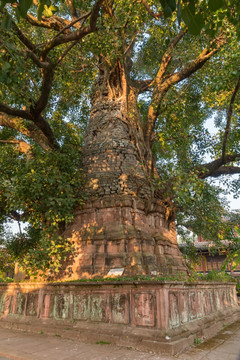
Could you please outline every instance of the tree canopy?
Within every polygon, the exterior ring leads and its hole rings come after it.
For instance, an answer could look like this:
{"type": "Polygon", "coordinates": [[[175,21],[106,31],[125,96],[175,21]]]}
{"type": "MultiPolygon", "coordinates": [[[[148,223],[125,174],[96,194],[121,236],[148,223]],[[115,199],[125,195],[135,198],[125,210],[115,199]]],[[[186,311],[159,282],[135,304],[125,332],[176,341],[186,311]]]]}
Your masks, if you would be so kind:
{"type": "Polygon", "coordinates": [[[240,6],[237,0],[133,0],[129,1],[119,0],[73,1],[27,0],[11,1],[1,0],[0,15],[1,26],[0,45],[0,130],[0,217],[2,223],[12,219],[29,223],[28,234],[19,234],[8,243],[16,256],[37,267],[46,267],[69,248],[60,236],[61,228],[73,220],[74,210],[86,200],[81,161],[81,150],[91,108],[91,99],[97,75],[102,65],[110,70],[119,62],[123,62],[127,77],[127,81],[136,94],[144,131],[146,142],[155,155],[158,176],[152,176],[152,186],[163,198],[173,203],[177,213],[177,223],[209,238],[216,238],[225,226],[221,219],[224,215],[225,207],[219,196],[223,190],[212,181],[217,178],[227,183],[227,190],[239,195],[239,178],[230,176],[240,174],[240,131],[239,127],[240,99],[239,95],[240,79],[240,50],[239,46],[240,28],[240,6]],[[210,117],[215,123],[214,135],[207,127],[210,117]]]}

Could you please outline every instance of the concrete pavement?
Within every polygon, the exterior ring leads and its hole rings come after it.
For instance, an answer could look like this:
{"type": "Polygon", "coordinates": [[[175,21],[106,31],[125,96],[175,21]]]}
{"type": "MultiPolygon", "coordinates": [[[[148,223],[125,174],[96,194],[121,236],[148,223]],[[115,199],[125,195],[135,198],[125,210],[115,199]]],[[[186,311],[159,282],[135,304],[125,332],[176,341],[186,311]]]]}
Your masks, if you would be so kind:
{"type": "Polygon", "coordinates": [[[140,360],[171,360],[175,359],[184,360],[240,360],[240,320],[227,327],[223,327],[220,333],[213,338],[205,342],[201,343],[201,339],[196,339],[196,345],[185,352],[177,356],[167,356],[159,355],[149,352],[143,352],[135,350],[130,347],[118,347],[109,343],[85,343],[74,340],[69,340],[61,338],[57,333],[55,337],[43,335],[45,333],[34,334],[6,329],[0,327],[0,360],[42,360],[46,359],[51,360],[140,360]]]}

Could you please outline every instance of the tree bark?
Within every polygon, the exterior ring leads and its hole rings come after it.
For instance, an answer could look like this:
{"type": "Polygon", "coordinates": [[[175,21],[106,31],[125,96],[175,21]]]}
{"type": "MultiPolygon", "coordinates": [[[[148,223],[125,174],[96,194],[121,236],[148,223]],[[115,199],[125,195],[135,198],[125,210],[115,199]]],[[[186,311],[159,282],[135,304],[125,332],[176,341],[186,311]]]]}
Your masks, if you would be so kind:
{"type": "Polygon", "coordinates": [[[99,77],[96,82],[92,100],[92,109],[83,149],[83,164],[86,175],[86,190],[89,198],[83,208],[76,211],[74,223],[65,230],[65,237],[70,238],[75,247],[75,253],[63,267],[60,278],[76,279],[83,276],[106,275],[110,269],[119,268],[124,268],[124,275],[151,274],[174,274],[178,272],[186,272],[186,267],[177,245],[175,223],[173,214],[162,200],[155,197],[148,171],[148,165],[145,159],[149,159],[144,141],[143,127],[136,101],[137,94],[127,84],[123,67],[118,63],[114,69],[101,68],[99,77]]]}

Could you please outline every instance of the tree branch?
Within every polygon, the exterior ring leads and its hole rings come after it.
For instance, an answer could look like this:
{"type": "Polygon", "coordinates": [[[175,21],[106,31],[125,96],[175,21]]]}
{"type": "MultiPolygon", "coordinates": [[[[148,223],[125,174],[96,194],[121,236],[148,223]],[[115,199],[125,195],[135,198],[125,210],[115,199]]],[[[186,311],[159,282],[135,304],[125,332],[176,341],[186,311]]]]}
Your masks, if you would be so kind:
{"type": "Polygon", "coordinates": [[[39,68],[43,68],[47,69],[50,65],[50,63],[45,61],[41,61],[35,53],[31,51],[27,50],[25,52],[27,58],[30,58],[39,68]]]}
{"type": "MultiPolygon", "coordinates": [[[[216,174],[219,170],[220,169],[227,168],[227,166],[225,167],[224,165],[235,161],[239,161],[240,159],[240,154],[231,154],[225,156],[225,160],[223,161],[222,157],[215,160],[211,162],[198,166],[197,169],[199,172],[199,178],[201,178],[203,179],[208,177],[215,176],[214,174],[216,174]]],[[[230,166],[231,168],[234,166],[230,166]]]]}
{"type": "Polygon", "coordinates": [[[59,45],[73,41],[80,40],[85,36],[95,31],[96,29],[96,24],[99,13],[100,8],[102,4],[103,0],[97,0],[91,11],[90,24],[82,29],[77,30],[77,31],[62,35],[62,34],[59,36],[54,38],[50,41],[48,43],[44,48],[42,52],[42,56],[44,60],[50,50],[59,45]]]}
{"type": "Polygon", "coordinates": [[[79,41],[80,40],[75,40],[77,41],[72,42],[70,45],[58,59],[56,63],[55,62],[54,66],[57,66],[64,58],[68,53],[79,41]]]}
{"type": "Polygon", "coordinates": [[[51,148],[51,144],[49,143],[48,139],[33,123],[29,123],[19,118],[13,117],[6,114],[0,112],[0,126],[3,126],[11,128],[32,139],[33,140],[41,147],[45,150],[49,150],[51,148]]]}
{"type": "Polygon", "coordinates": [[[4,112],[5,114],[12,115],[12,116],[19,117],[23,119],[31,120],[32,122],[32,116],[30,112],[24,110],[14,109],[4,104],[0,103],[0,112],[4,112]]]}
{"type": "Polygon", "coordinates": [[[138,89],[138,94],[142,93],[146,91],[149,91],[150,89],[150,85],[151,85],[153,81],[151,80],[138,80],[130,79],[130,85],[138,89]]]}
{"type": "Polygon", "coordinates": [[[144,6],[149,14],[154,18],[157,20],[159,20],[159,17],[161,17],[165,14],[162,12],[155,14],[151,9],[146,0],[143,0],[141,1],[144,6]]]}
{"type": "Polygon", "coordinates": [[[74,19],[76,19],[78,17],[77,14],[76,7],[75,9],[74,2],[72,0],[68,0],[66,1],[71,11],[72,17],[74,19]]]}
{"type": "Polygon", "coordinates": [[[41,21],[40,21],[35,17],[32,15],[28,13],[25,19],[32,25],[34,26],[41,27],[58,31],[61,31],[63,28],[71,23],[71,21],[66,19],[61,19],[63,18],[54,15],[49,18],[42,17],[41,21]]]}
{"type": "Polygon", "coordinates": [[[185,35],[186,31],[181,30],[177,35],[171,42],[168,48],[165,52],[162,58],[160,66],[156,76],[154,80],[148,85],[149,87],[154,86],[152,103],[150,104],[148,112],[147,122],[146,141],[150,147],[151,138],[156,119],[156,118],[158,114],[158,106],[161,96],[162,98],[162,92],[158,92],[162,89],[160,87],[162,83],[163,79],[163,77],[172,59],[174,49],[179,42],[182,38],[185,35]]]}
{"type": "Polygon", "coordinates": [[[225,161],[226,151],[226,147],[229,133],[230,129],[231,121],[232,117],[233,107],[237,93],[239,89],[240,85],[240,76],[239,78],[232,94],[229,106],[227,113],[227,121],[225,129],[224,138],[223,136],[222,154],[222,158],[223,162],[225,161]]]}
{"type": "Polygon", "coordinates": [[[178,36],[174,39],[170,45],[171,49],[166,51],[163,57],[163,61],[161,63],[160,68],[156,77],[153,81],[154,85],[153,98],[150,106],[148,111],[147,126],[145,138],[147,143],[149,147],[151,147],[155,122],[160,110],[161,101],[171,86],[187,78],[202,67],[219,49],[223,45],[224,41],[222,35],[218,36],[210,45],[210,46],[204,49],[194,60],[177,72],[165,77],[165,73],[170,62],[171,62],[173,49],[184,34],[181,37],[179,33],[178,36]]]}
{"type": "Polygon", "coordinates": [[[228,166],[221,166],[219,169],[211,173],[210,177],[218,177],[224,175],[229,175],[240,174],[240,167],[228,166]]]}
{"type": "MultiPolygon", "coordinates": [[[[74,25],[76,25],[76,23],[82,21],[80,20],[86,19],[91,15],[91,11],[89,11],[89,12],[82,16],[77,18],[78,19],[75,19],[67,25],[56,34],[53,39],[57,38],[59,36],[74,25]]],[[[82,24],[80,24],[80,27],[78,24],[77,28],[80,28],[82,24]]]]}
{"type": "Polygon", "coordinates": [[[46,107],[48,103],[49,96],[52,88],[54,75],[54,66],[49,66],[46,68],[42,69],[42,79],[41,94],[37,102],[33,105],[32,105],[30,110],[32,115],[34,116],[34,118],[42,113],[42,112],[46,107]]]}
{"type": "Polygon", "coordinates": [[[23,119],[30,120],[35,123],[35,124],[43,133],[47,138],[49,143],[53,149],[54,148],[59,149],[59,146],[56,141],[50,126],[46,120],[39,114],[38,113],[34,113],[34,109],[32,107],[30,112],[23,110],[17,110],[9,107],[4,104],[0,103],[0,112],[4,112],[6,114],[21,118],[23,119]]]}
{"type": "Polygon", "coordinates": [[[14,31],[19,39],[27,48],[33,52],[35,52],[35,46],[23,33],[13,21],[12,26],[14,31]]]}

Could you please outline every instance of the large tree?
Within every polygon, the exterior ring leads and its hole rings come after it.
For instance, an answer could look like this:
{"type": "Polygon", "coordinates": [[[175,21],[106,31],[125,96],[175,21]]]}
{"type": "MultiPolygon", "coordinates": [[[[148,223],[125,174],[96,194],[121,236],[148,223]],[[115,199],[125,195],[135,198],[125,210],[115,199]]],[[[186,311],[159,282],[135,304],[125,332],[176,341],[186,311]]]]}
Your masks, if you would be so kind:
{"type": "Polygon", "coordinates": [[[187,271],[176,242],[176,210],[179,215],[179,224],[188,222],[200,213],[209,219],[222,209],[216,201],[216,189],[210,185],[207,179],[240,173],[239,125],[237,119],[239,112],[238,93],[240,84],[238,38],[239,5],[237,1],[169,1],[121,0],[71,1],[2,1],[1,14],[1,101],[0,105],[1,147],[1,217],[3,222],[9,218],[29,222],[29,234],[19,234],[10,247],[31,267],[56,269],[60,264],[59,278],[77,278],[84,275],[105,274],[112,268],[125,268],[125,274],[174,273],[187,271]],[[214,140],[204,128],[204,123],[210,115],[215,115],[218,121],[219,134],[214,140]]]}

